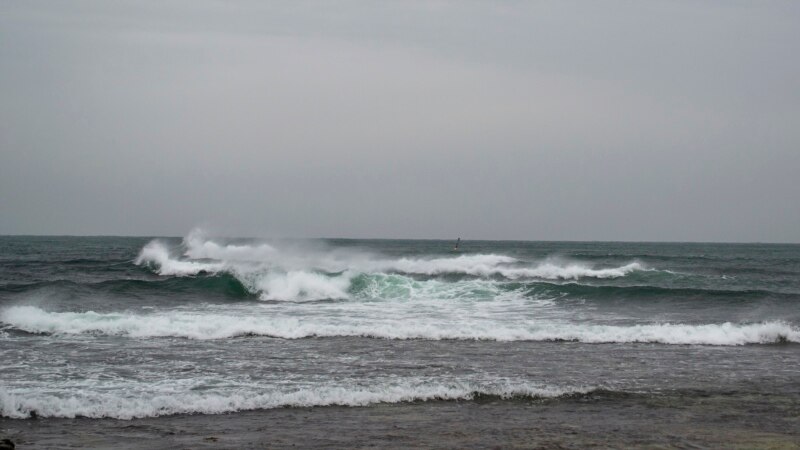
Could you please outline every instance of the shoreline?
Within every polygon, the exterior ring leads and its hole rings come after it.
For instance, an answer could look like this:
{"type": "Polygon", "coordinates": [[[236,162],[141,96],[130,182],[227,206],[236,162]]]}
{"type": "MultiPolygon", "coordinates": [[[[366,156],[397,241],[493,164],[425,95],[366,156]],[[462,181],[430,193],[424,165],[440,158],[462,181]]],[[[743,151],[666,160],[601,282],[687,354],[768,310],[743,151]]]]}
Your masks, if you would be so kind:
{"type": "Polygon", "coordinates": [[[434,401],[388,404],[357,407],[335,406],[257,410],[217,415],[178,415],[128,420],[110,419],[0,419],[0,438],[9,438],[20,448],[117,448],[122,449],[157,448],[343,448],[366,447],[481,448],[491,447],[542,448],[630,447],[649,448],[722,447],[787,449],[800,447],[800,407],[794,398],[776,394],[683,394],[672,395],[607,397],[600,394],[566,399],[480,399],[465,401],[434,401]]]}

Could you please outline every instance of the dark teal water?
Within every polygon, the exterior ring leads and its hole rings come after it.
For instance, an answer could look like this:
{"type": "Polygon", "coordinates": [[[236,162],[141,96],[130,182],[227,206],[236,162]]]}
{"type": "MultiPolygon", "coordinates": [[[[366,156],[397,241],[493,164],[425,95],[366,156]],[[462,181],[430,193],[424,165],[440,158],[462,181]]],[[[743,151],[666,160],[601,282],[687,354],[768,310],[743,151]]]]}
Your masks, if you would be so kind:
{"type": "Polygon", "coordinates": [[[265,241],[209,238],[195,231],[185,238],[67,237],[0,237],[0,413],[7,417],[141,417],[188,412],[215,413],[282,406],[353,405],[436,399],[468,399],[480,395],[533,398],[567,396],[595,390],[653,395],[668,391],[800,394],[800,249],[799,245],[646,243],[463,241],[458,252],[446,241],[370,240],[265,241]]]}

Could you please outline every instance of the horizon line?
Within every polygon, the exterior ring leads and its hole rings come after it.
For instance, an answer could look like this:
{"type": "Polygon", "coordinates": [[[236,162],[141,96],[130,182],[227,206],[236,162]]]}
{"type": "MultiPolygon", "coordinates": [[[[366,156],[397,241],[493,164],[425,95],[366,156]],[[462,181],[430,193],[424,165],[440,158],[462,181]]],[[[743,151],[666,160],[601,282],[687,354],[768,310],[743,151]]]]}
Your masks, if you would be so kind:
{"type": "MultiPolygon", "coordinates": [[[[800,241],[796,242],[776,241],[716,241],[694,240],[621,240],[585,239],[535,239],[497,238],[493,239],[477,238],[473,239],[461,237],[461,242],[560,242],[583,243],[646,243],[657,244],[661,243],[668,244],[742,244],[800,245],[800,241]]],[[[459,237],[451,238],[420,238],[398,237],[367,237],[363,238],[351,237],[302,237],[280,236],[265,237],[243,236],[213,236],[224,239],[276,239],[299,240],[335,240],[414,241],[452,241],[459,237]]],[[[5,237],[57,237],[80,238],[122,238],[181,239],[185,236],[175,235],[171,236],[163,235],[133,235],[111,234],[0,234],[0,238],[5,237]]]]}

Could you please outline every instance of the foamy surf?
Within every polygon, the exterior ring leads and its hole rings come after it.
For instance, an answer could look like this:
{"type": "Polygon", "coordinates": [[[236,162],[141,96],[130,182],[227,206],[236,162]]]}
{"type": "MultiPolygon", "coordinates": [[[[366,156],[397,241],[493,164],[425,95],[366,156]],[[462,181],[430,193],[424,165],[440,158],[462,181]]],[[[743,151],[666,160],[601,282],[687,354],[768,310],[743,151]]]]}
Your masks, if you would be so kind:
{"type": "Polygon", "coordinates": [[[501,320],[468,317],[442,318],[394,314],[390,317],[380,315],[349,317],[340,314],[307,316],[302,318],[271,314],[230,315],[215,313],[174,311],[158,312],[152,314],[77,312],[48,312],[33,306],[10,307],[0,313],[0,321],[14,328],[31,333],[74,334],[96,334],[137,338],[175,337],[194,339],[224,339],[245,336],[261,336],[285,339],[297,339],[315,337],[359,337],[400,340],[416,339],[429,340],[556,341],[572,341],[586,343],[656,343],[660,344],[733,346],[751,344],[771,344],[785,342],[800,343],[800,329],[781,322],[769,322],[746,324],[727,323],[694,325],[669,323],[625,326],[597,325],[561,321],[501,320]]]}
{"type": "Polygon", "coordinates": [[[128,419],[179,414],[216,414],[240,411],[283,407],[364,406],[380,403],[395,403],[437,400],[471,400],[480,395],[496,396],[502,398],[549,398],[588,392],[588,388],[566,388],[542,386],[528,382],[475,382],[423,380],[398,381],[394,380],[370,386],[361,386],[356,383],[309,387],[286,390],[257,388],[252,386],[236,388],[224,393],[202,393],[185,386],[172,387],[161,384],[154,387],[129,386],[125,389],[113,388],[106,392],[99,390],[66,389],[60,393],[54,394],[52,389],[23,388],[10,391],[0,387],[0,416],[19,419],[31,416],[69,418],[79,417],[128,419]],[[125,393],[134,392],[134,397],[125,393]]]}

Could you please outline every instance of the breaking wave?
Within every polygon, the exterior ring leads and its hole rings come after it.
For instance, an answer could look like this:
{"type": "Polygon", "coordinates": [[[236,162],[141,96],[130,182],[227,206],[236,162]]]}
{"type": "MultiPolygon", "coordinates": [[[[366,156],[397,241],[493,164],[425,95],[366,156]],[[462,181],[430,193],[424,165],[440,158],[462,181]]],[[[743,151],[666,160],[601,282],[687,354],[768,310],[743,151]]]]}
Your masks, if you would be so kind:
{"type": "Polygon", "coordinates": [[[317,315],[300,318],[284,315],[225,314],[213,312],[166,311],[149,314],[78,312],[48,312],[34,306],[14,306],[1,311],[0,320],[11,327],[31,333],[116,335],[136,338],[157,337],[175,337],[195,339],[222,339],[246,336],[262,336],[286,339],[321,337],[362,337],[386,339],[529,341],[571,341],[587,343],[651,343],[685,345],[711,345],[728,346],[752,344],[800,343],[800,329],[782,322],[701,324],[697,325],[664,323],[623,326],[574,323],[559,321],[520,321],[465,317],[446,318],[408,317],[394,314],[390,317],[378,315],[357,317],[317,315]]]}
{"type": "Polygon", "coordinates": [[[150,269],[159,275],[183,277],[227,273],[237,278],[248,291],[266,300],[310,300],[351,298],[354,282],[364,284],[357,279],[366,275],[385,276],[396,274],[412,277],[439,277],[451,275],[462,277],[498,280],[577,280],[585,278],[603,279],[624,277],[631,273],[650,270],[637,260],[618,267],[596,267],[587,263],[549,259],[537,262],[525,262],[509,256],[492,254],[471,254],[433,258],[401,258],[391,259],[366,253],[301,249],[282,250],[267,244],[239,245],[231,244],[223,245],[204,238],[200,232],[192,232],[184,239],[182,256],[176,258],[164,242],[154,240],[144,246],[134,263],[150,269]]]}
{"type": "Polygon", "coordinates": [[[484,396],[492,396],[506,399],[513,398],[550,398],[587,393],[590,389],[568,389],[542,386],[523,382],[511,383],[429,382],[421,381],[389,382],[373,386],[340,385],[300,388],[289,391],[259,391],[252,388],[243,388],[226,393],[200,392],[184,389],[161,388],[161,392],[144,392],[137,396],[123,397],[125,390],[113,392],[91,392],[78,390],[67,395],[55,395],[49,392],[10,392],[0,387],[0,416],[12,418],[28,418],[32,416],[71,418],[79,417],[128,419],[179,414],[216,414],[240,411],[283,407],[350,406],[364,406],[379,403],[394,403],[437,400],[469,400],[484,396]]]}
{"type": "Polygon", "coordinates": [[[65,280],[0,285],[0,292],[27,293],[37,296],[50,292],[73,297],[131,295],[155,295],[169,297],[176,294],[208,299],[228,298],[233,300],[256,299],[291,302],[337,300],[367,301],[378,300],[407,300],[426,299],[431,301],[444,300],[494,300],[511,297],[562,302],[577,301],[583,303],[622,302],[631,304],[652,305],[656,302],[679,303],[692,308],[703,307],[711,299],[714,305],[755,303],[768,299],[775,302],[796,302],[798,295],[771,290],[690,288],[649,285],[615,285],[537,280],[520,281],[473,278],[452,280],[447,277],[422,278],[396,273],[355,274],[350,273],[328,274],[299,271],[287,273],[277,272],[236,276],[226,272],[205,275],[135,279],[116,279],[90,283],[81,283],[65,280]]]}
{"type": "Polygon", "coordinates": [[[143,248],[134,263],[152,268],[160,275],[170,275],[181,276],[196,275],[202,273],[215,273],[225,269],[225,264],[221,262],[212,263],[188,260],[180,260],[171,257],[168,247],[163,243],[159,241],[152,241],[143,248]]]}

